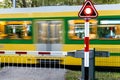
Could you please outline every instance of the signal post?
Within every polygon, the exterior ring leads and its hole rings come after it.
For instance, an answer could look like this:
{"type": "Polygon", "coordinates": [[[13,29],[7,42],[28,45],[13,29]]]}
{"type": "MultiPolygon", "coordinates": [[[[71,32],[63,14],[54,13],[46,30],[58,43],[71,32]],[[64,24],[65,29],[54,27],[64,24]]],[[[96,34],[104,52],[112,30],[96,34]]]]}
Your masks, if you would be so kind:
{"type": "Polygon", "coordinates": [[[90,80],[89,75],[90,71],[89,73],[90,69],[89,68],[90,64],[90,60],[89,62],[90,56],[89,52],[90,54],[89,47],[89,31],[90,33],[89,28],[89,21],[91,18],[95,18],[99,15],[98,14],[93,4],[90,0],[86,0],[83,5],[78,14],[78,15],[80,18],[84,18],[85,20],[85,29],[84,33],[85,31],[84,43],[85,47],[84,45],[84,63],[83,61],[84,67],[84,75],[83,73],[84,79],[82,80],[90,80]]]}

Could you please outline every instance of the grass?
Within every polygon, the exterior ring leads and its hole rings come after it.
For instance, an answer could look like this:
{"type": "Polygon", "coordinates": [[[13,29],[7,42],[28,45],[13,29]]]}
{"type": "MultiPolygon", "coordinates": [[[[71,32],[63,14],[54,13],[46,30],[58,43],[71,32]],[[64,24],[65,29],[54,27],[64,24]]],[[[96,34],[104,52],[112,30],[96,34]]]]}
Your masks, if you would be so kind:
{"type": "MultiPolygon", "coordinates": [[[[120,80],[120,72],[100,72],[96,71],[95,74],[96,79],[94,80],[120,80]]],[[[69,70],[66,72],[65,79],[66,80],[79,80],[79,79],[81,76],[81,72],[79,71],[75,71],[69,70]]]]}
{"type": "Polygon", "coordinates": [[[81,76],[81,72],[79,71],[75,71],[69,70],[66,72],[65,79],[66,80],[79,80],[79,79],[81,76]]]}
{"type": "Polygon", "coordinates": [[[120,80],[120,72],[96,72],[95,75],[96,73],[96,77],[97,79],[95,80],[120,80]]]}

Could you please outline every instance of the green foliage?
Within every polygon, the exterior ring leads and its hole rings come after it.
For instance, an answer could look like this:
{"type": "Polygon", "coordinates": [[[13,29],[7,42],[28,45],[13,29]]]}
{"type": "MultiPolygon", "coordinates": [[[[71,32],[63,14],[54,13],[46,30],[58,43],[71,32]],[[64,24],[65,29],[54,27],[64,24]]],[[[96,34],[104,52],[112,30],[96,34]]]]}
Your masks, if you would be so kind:
{"type": "Polygon", "coordinates": [[[94,4],[115,4],[120,3],[120,0],[92,0],[94,4]]]}
{"type": "Polygon", "coordinates": [[[8,8],[12,7],[12,3],[11,0],[2,0],[4,1],[0,3],[0,8],[8,8]]]}
{"type": "MultiPolygon", "coordinates": [[[[58,5],[56,6],[63,5],[79,5],[84,4],[82,3],[86,0],[16,0],[16,7],[21,7],[19,8],[24,7],[32,7],[47,6],[55,6],[58,5]]],[[[93,0],[91,1],[95,4],[115,4],[120,3],[120,0],[93,0]]],[[[12,1],[14,0],[4,0],[4,2],[0,2],[0,8],[11,8],[12,6],[12,1]]]]}

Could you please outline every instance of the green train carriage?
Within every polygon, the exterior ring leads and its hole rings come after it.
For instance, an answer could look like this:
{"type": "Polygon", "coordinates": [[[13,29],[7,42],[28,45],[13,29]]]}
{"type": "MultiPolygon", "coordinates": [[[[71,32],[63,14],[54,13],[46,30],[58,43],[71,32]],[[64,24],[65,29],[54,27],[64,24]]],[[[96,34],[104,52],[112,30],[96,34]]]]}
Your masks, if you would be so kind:
{"type": "MultiPolygon", "coordinates": [[[[0,54],[0,62],[3,63],[22,63],[35,64],[39,63],[38,60],[43,59],[58,59],[57,57],[47,58],[43,56],[39,57],[35,55],[28,55],[30,54],[25,55],[21,55],[15,54],[11,52],[11,55],[9,55],[9,61],[8,58],[8,54],[2,54],[4,50],[5,51],[7,52],[12,51],[29,51],[27,52],[34,51],[60,51],[67,52],[77,50],[82,50],[84,47],[84,22],[86,22],[82,19],[78,18],[78,13],[81,6],[51,6],[47,7],[27,8],[17,8],[5,9],[1,9],[0,14],[0,54]],[[20,59],[23,58],[22,62],[16,59],[20,59]]],[[[120,11],[118,8],[120,5],[118,4],[112,5],[95,5],[98,11],[99,16],[95,19],[91,19],[90,22],[90,48],[94,48],[97,50],[105,51],[109,51],[110,53],[110,57],[98,57],[94,60],[96,60],[95,65],[98,66],[107,66],[120,67],[120,11]]],[[[80,65],[81,63],[81,59],[76,58],[68,56],[65,57],[60,59],[63,61],[59,63],[61,64],[70,65],[80,65]]]]}

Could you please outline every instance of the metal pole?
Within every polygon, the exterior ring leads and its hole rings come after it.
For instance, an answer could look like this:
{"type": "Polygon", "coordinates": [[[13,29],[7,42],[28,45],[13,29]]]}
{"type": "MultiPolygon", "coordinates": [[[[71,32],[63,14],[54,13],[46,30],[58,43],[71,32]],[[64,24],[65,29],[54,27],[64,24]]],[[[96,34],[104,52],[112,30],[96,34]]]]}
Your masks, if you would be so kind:
{"type": "Polygon", "coordinates": [[[85,80],[89,80],[89,19],[87,17],[85,20],[85,32],[84,45],[85,45],[84,52],[84,72],[85,70],[84,78],[85,80]]]}
{"type": "MultiPolygon", "coordinates": [[[[85,22],[85,35],[84,42],[85,46],[84,51],[84,69],[85,73],[84,74],[84,78],[85,80],[89,80],[89,21],[86,17],[85,22]]],[[[84,0],[86,1],[88,0],[84,0]]]]}
{"type": "Polygon", "coordinates": [[[13,8],[16,8],[16,0],[13,0],[13,8]]]}
{"type": "Polygon", "coordinates": [[[44,6],[44,0],[42,0],[42,6],[44,6]]]}

